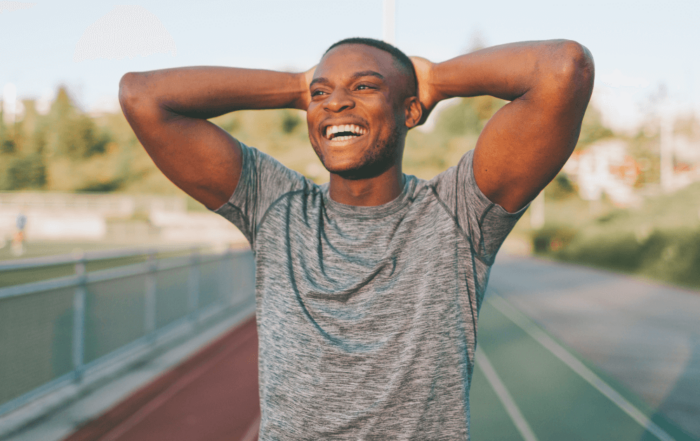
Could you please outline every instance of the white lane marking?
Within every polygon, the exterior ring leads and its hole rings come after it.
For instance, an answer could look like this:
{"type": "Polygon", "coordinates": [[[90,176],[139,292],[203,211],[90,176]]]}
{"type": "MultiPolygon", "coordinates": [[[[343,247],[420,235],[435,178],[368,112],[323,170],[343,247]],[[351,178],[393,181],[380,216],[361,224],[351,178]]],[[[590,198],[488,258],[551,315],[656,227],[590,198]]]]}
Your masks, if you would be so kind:
{"type": "Polygon", "coordinates": [[[503,298],[491,291],[487,297],[488,302],[546,348],[601,393],[609,399],[645,429],[662,441],[675,441],[672,437],[660,427],[652,421],[642,412],[615,390],[563,347],[555,341],[527,317],[503,298]]]}
{"type": "Polygon", "coordinates": [[[261,420],[261,416],[259,414],[251,424],[247,430],[241,441],[256,441],[258,437],[259,433],[259,428],[261,420]]]}
{"type": "Polygon", "coordinates": [[[517,429],[525,441],[539,441],[522,414],[520,410],[490,362],[486,355],[480,347],[477,347],[476,353],[478,366],[482,370],[488,381],[500,400],[511,419],[514,423],[517,429]]]}

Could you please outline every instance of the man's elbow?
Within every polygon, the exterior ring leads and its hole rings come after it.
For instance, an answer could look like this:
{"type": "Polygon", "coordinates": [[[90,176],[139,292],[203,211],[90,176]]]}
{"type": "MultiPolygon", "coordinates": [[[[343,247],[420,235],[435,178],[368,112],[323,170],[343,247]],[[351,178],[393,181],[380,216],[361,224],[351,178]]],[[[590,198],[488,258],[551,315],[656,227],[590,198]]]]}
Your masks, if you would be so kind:
{"type": "Polygon", "coordinates": [[[553,78],[558,87],[567,89],[572,94],[579,94],[589,97],[592,91],[595,73],[594,61],[590,51],[584,46],[574,41],[563,41],[558,44],[555,52],[552,69],[553,73],[553,78]]]}
{"type": "Polygon", "coordinates": [[[140,74],[138,73],[129,72],[122,76],[119,85],[119,92],[118,96],[120,104],[125,115],[135,112],[138,108],[142,106],[144,97],[143,88],[143,80],[140,74]]]}

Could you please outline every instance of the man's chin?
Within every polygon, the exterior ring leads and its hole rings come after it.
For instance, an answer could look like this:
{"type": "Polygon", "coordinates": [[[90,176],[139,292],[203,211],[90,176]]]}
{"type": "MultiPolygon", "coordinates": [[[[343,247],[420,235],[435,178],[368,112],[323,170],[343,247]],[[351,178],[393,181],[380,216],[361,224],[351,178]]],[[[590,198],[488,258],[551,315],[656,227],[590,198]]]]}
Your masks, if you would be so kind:
{"type": "Polygon", "coordinates": [[[337,175],[346,179],[362,179],[363,169],[362,165],[358,164],[330,164],[324,163],[324,166],[329,173],[337,175]]]}
{"type": "Polygon", "coordinates": [[[379,176],[388,170],[392,165],[394,161],[382,161],[384,162],[363,163],[341,166],[336,164],[324,165],[329,172],[347,180],[357,180],[370,179],[379,176]]]}

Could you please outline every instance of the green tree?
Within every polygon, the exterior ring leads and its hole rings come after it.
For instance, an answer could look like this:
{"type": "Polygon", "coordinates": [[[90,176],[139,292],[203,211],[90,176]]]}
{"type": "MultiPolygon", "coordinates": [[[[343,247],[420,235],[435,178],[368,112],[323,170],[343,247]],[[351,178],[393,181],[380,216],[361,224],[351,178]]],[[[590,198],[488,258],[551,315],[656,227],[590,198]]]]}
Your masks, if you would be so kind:
{"type": "Polygon", "coordinates": [[[31,155],[13,157],[10,161],[4,174],[4,178],[2,184],[3,189],[8,190],[37,189],[43,188],[46,184],[46,167],[40,154],[29,154],[31,155]]]}
{"type": "Polygon", "coordinates": [[[478,135],[481,131],[486,123],[506,102],[490,96],[480,96],[472,98],[463,98],[459,100],[457,104],[447,108],[440,113],[436,126],[437,131],[449,136],[462,136],[468,134],[478,135]]]}
{"type": "Polygon", "coordinates": [[[613,131],[603,123],[601,113],[594,106],[589,104],[584,116],[577,146],[577,148],[584,148],[602,139],[614,137],[615,135],[613,131]]]}
{"type": "Polygon", "coordinates": [[[297,126],[301,124],[302,120],[297,114],[289,110],[284,109],[282,115],[282,132],[286,134],[290,134],[294,131],[297,126]]]}
{"type": "Polygon", "coordinates": [[[69,157],[73,159],[87,158],[93,155],[104,153],[106,145],[112,140],[109,133],[99,130],[91,117],[82,113],[74,105],[65,87],[61,86],[50,110],[47,120],[51,129],[48,134],[46,145],[49,154],[69,157]]]}

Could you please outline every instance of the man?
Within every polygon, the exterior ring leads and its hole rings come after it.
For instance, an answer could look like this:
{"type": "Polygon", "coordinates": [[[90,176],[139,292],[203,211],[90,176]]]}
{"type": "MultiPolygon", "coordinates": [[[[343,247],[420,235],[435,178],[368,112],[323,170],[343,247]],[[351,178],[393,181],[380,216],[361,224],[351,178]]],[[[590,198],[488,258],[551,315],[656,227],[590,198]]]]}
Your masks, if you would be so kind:
{"type": "Polygon", "coordinates": [[[255,253],[262,440],[375,439],[455,440],[469,438],[469,390],[474,361],[477,316],[495,253],[528,204],[560,170],[575,146],[593,83],[593,60],[585,47],[570,41],[527,42],[489,48],[436,64],[421,58],[410,59],[391,45],[371,39],[348,39],[331,46],[315,69],[299,74],[229,68],[196,67],[127,74],[121,81],[120,100],[126,117],[157,166],[179,187],[238,226],[248,239],[255,253]],[[467,152],[458,165],[427,181],[402,174],[401,160],[407,131],[423,122],[435,105],[444,98],[489,95],[512,101],[497,112],[484,129],[474,151],[467,152]],[[310,142],[330,175],[330,184],[318,186],[262,153],[241,143],[205,119],[239,109],[297,108],[306,110],[310,142]]]}
{"type": "Polygon", "coordinates": [[[11,247],[11,251],[14,256],[20,256],[24,254],[25,250],[24,246],[25,238],[25,232],[24,232],[27,222],[27,217],[24,213],[24,208],[18,214],[16,218],[16,231],[13,237],[11,247]]]}

